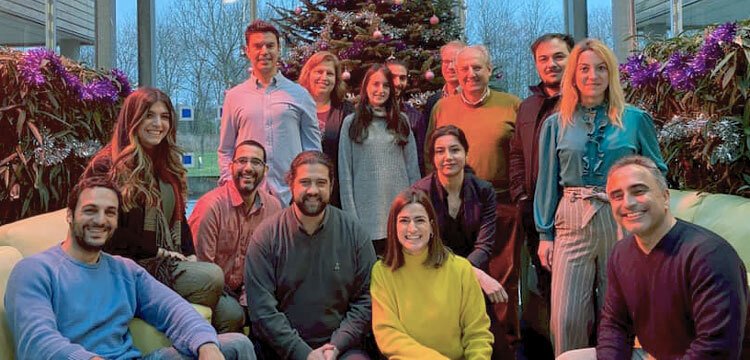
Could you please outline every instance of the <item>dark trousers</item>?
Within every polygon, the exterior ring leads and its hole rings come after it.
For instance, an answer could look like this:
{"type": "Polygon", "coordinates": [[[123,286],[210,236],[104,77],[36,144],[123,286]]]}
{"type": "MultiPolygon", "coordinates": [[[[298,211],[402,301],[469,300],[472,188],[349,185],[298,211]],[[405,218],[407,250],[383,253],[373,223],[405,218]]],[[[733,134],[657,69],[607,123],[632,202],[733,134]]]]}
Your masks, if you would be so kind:
{"type": "Polygon", "coordinates": [[[534,223],[533,214],[533,204],[531,198],[517,203],[517,222],[519,230],[516,234],[521,238],[519,242],[527,244],[521,256],[521,277],[520,282],[522,302],[521,329],[523,348],[523,353],[527,359],[554,359],[554,354],[551,343],[549,323],[550,315],[551,273],[542,267],[537,251],[539,246],[539,236],[534,223]],[[532,289],[530,280],[533,272],[536,277],[536,284],[532,289]]]}
{"type": "Polygon", "coordinates": [[[515,352],[520,342],[518,294],[520,263],[520,254],[522,243],[517,235],[516,216],[516,209],[508,200],[498,195],[498,204],[496,208],[497,227],[493,255],[489,263],[488,274],[499,282],[509,295],[507,303],[487,304],[491,323],[490,329],[495,338],[492,359],[515,359],[515,352]]]}

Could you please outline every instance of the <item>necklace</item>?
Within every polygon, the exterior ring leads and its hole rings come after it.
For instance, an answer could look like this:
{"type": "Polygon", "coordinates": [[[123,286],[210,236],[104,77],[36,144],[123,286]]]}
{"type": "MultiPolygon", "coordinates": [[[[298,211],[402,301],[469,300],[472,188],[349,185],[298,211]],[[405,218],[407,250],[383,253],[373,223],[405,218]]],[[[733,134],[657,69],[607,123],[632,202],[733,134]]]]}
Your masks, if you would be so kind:
{"type": "Polygon", "coordinates": [[[461,98],[464,103],[470,106],[476,106],[479,104],[483,103],[489,95],[490,94],[489,87],[486,87],[482,95],[479,100],[473,102],[468,100],[465,96],[463,92],[460,93],[461,98]]]}

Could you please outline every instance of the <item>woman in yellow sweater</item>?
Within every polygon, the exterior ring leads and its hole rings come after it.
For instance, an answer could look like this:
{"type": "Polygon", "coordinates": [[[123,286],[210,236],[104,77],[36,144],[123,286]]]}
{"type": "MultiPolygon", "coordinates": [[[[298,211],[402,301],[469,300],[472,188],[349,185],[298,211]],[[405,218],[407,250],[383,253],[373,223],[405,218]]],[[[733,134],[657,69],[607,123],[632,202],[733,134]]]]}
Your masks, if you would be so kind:
{"type": "Polygon", "coordinates": [[[484,297],[471,265],[466,259],[453,254],[444,246],[440,237],[434,209],[425,193],[419,190],[409,189],[400,193],[392,202],[387,224],[387,246],[384,259],[377,262],[373,267],[371,280],[372,314],[373,331],[380,351],[390,359],[491,359],[493,336],[489,330],[490,322],[485,310],[484,297]]]}

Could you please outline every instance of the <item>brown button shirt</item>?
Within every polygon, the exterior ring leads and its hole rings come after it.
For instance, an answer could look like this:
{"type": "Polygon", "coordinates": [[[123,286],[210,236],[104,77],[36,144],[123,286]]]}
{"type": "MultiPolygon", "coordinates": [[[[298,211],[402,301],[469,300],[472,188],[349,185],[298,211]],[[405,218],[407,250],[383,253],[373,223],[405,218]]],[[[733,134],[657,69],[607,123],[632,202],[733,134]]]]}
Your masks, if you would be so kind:
{"type": "Polygon", "coordinates": [[[198,260],[214,263],[221,267],[225,275],[225,284],[229,289],[238,290],[243,284],[245,256],[249,242],[254,230],[263,220],[280,212],[282,208],[280,202],[273,196],[259,189],[254,206],[250,208],[245,204],[233,181],[227,181],[221,186],[205,194],[198,200],[188,221],[192,234],[198,260]]]}

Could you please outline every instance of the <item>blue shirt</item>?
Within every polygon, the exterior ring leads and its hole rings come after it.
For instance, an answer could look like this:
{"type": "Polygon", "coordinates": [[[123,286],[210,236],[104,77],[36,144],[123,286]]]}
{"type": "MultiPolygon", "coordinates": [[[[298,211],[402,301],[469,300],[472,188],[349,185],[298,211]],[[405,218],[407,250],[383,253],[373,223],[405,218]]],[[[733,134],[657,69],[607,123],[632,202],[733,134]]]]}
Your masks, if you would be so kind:
{"type": "Polygon", "coordinates": [[[61,246],[57,245],[43,252],[21,260],[13,269],[8,280],[4,301],[8,323],[16,342],[16,354],[18,359],[89,359],[97,355],[107,359],[133,359],[143,357],[135,347],[127,325],[134,317],[138,317],[165,333],[179,352],[196,356],[198,347],[208,342],[218,343],[217,336],[210,324],[198,314],[187,301],[148,274],[145,270],[129,259],[102,253],[97,264],[82,263],[64,252],[61,246]]]}
{"type": "Polygon", "coordinates": [[[224,102],[221,122],[218,152],[218,160],[221,173],[220,183],[232,178],[228,167],[232,161],[236,145],[248,139],[256,140],[265,147],[269,169],[266,178],[267,184],[280,200],[284,207],[289,205],[291,196],[288,186],[284,178],[290,167],[292,159],[303,150],[321,150],[321,135],[318,122],[315,104],[308,92],[302,87],[277,73],[266,88],[262,87],[258,79],[253,75],[246,81],[227,91],[224,102]]]}
{"type": "Polygon", "coordinates": [[[639,154],[652,159],[665,175],[667,170],[660,151],[655,129],[651,116],[647,112],[627,104],[622,115],[622,128],[612,124],[607,113],[609,107],[601,105],[590,109],[584,109],[579,106],[574,115],[573,123],[563,127],[558,113],[552,115],[546,119],[541,128],[539,142],[539,168],[537,185],[534,200],[534,218],[541,240],[554,240],[555,213],[564,187],[598,186],[604,188],[609,169],[618,160],[626,156],[639,154]]]}

